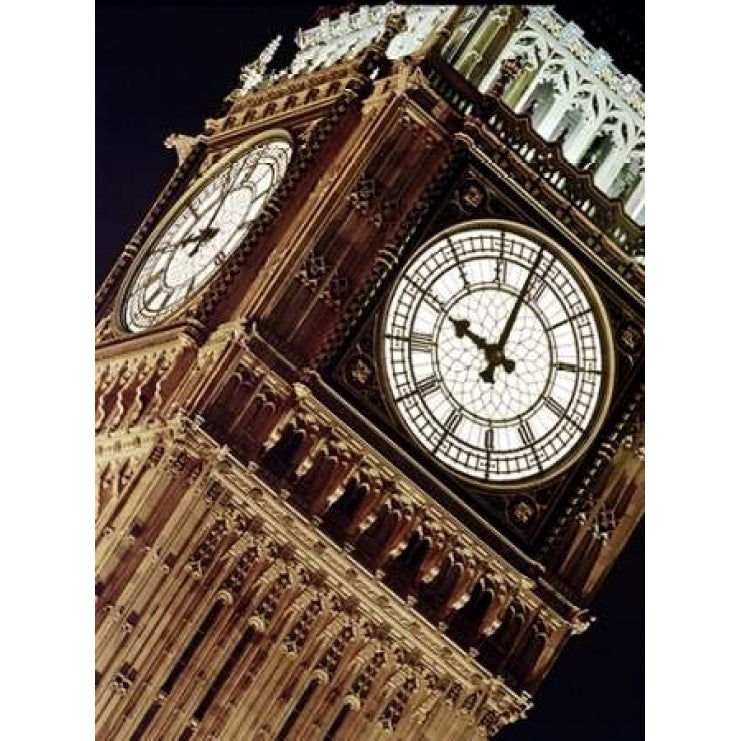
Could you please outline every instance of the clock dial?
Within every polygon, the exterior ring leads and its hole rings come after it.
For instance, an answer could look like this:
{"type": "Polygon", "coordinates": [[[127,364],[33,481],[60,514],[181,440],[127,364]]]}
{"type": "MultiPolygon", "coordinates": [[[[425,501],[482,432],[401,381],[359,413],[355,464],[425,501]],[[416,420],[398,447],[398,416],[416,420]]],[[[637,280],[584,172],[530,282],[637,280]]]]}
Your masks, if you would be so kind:
{"type": "Polygon", "coordinates": [[[596,291],[573,259],[540,234],[512,224],[477,222],[442,233],[421,249],[402,272],[392,290],[383,322],[382,350],[387,389],[394,410],[408,431],[430,454],[459,474],[494,485],[521,484],[524,480],[541,481],[556,474],[589,443],[610,399],[613,360],[606,316],[596,291]]]}
{"type": "Polygon", "coordinates": [[[194,192],[189,193],[155,234],[144,251],[145,257],[139,266],[127,292],[123,309],[123,323],[132,332],[144,330],[176,312],[212,277],[243,240],[250,226],[285,174],[291,154],[291,145],[281,137],[262,141],[241,155],[219,164],[216,168],[194,192]]]}

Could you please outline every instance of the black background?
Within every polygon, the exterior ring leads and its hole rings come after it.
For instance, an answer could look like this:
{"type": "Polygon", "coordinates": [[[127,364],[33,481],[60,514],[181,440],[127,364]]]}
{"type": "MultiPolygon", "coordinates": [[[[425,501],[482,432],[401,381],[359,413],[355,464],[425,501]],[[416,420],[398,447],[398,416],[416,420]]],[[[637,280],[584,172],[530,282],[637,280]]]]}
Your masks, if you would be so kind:
{"type": "MultiPolygon", "coordinates": [[[[218,115],[224,96],[239,84],[239,67],[253,60],[279,32],[284,40],[275,62],[280,66],[291,58],[296,29],[310,27],[316,5],[276,3],[270,6],[213,3],[202,6],[181,2],[173,6],[153,2],[140,7],[132,3],[98,3],[96,11],[96,282],[98,286],[176,166],[176,155],[161,144],[169,133],[199,134],[206,118],[218,115]]],[[[501,732],[502,741],[640,741],[644,736],[644,637],[644,541],[642,524],[625,549],[592,607],[598,621],[583,635],[572,639],[539,691],[529,718],[501,732]]],[[[606,48],[621,70],[643,80],[643,9],[640,3],[605,4],[586,6],[571,4],[555,6],[563,16],[584,28],[587,40],[606,48]]]]}

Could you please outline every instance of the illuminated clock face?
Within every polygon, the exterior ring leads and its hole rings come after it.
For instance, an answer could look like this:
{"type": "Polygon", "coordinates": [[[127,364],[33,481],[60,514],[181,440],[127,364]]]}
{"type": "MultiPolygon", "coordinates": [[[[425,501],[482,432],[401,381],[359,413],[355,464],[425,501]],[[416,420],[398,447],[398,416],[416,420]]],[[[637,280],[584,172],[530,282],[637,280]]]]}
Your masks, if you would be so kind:
{"type": "Polygon", "coordinates": [[[558,472],[590,442],[609,401],[613,361],[604,309],[590,281],[573,260],[549,240],[528,229],[507,223],[475,222],[444,232],[425,245],[402,271],[391,293],[384,319],[381,342],[388,396],[401,422],[424,449],[455,472],[495,487],[545,480],[558,472]]]}
{"type": "Polygon", "coordinates": [[[144,249],[145,255],[126,294],[122,312],[123,323],[129,331],[136,332],[146,329],[175,313],[212,277],[242,241],[252,223],[285,174],[291,154],[291,145],[283,139],[276,138],[262,141],[240,156],[219,164],[200,186],[175,208],[144,249]]]}

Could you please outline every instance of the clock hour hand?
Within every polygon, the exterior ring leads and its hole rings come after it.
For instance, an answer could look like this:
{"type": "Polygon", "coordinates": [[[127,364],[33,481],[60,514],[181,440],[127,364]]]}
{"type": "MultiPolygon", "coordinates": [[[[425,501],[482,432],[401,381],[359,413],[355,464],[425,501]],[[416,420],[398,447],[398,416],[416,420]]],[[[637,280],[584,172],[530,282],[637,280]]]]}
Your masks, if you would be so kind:
{"type": "Polygon", "coordinates": [[[473,341],[477,348],[484,350],[486,349],[487,345],[486,341],[481,337],[470,330],[470,321],[463,319],[455,319],[450,316],[450,320],[454,326],[456,336],[460,338],[467,337],[473,341]]]}
{"type": "Polygon", "coordinates": [[[198,233],[191,234],[180,242],[178,246],[181,247],[194,243],[194,245],[187,254],[187,257],[194,257],[197,253],[202,243],[213,238],[219,231],[217,227],[209,226],[204,228],[198,233]]]}
{"type": "Polygon", "coordinates": [[[481,337],[470,330],[470,321],[463,319],[455,319],[451,317],[450,319],[454,326],[456,335],[458,338],[467,337],[473,341],[477,348],[484,351],[487,362],[487,366],[479,375],[485,382],[494,383],[494,370],[498,365],[502,365],[507,373],[511,373],[515,366],[514,361],[507,359],[497,343],[488,343],[481,337]]]}

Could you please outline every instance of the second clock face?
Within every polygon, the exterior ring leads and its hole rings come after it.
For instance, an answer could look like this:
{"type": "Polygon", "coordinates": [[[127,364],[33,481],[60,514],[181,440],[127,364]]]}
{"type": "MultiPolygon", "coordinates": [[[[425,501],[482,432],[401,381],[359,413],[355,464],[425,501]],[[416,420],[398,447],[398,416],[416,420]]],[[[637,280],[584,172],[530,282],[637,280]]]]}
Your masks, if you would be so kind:
{"type": "Polygon", "coordinates": [[[123,309],[123,322],[127,329],[134,332],[144,330],[179,310],[216,272],[243,240],[249,227],[285,174],[291,152],[291,145],[280,137],[260,142],[241,155],[220,164],[193,193],[189,194],[164,223],[145,249],[145,257],[127,291],[123,309]]]}
{"type": "Polygon", "coordinates": [[[479,222],[444,232],[421,249],[402,272],[392,290],[383,325],[382,350],[387,387],[395,411],[411,434],[429,453],[456,472],[479,481],[502,486],[545,479],[555,474],[592,439],[597,419],[604,415],[611,385],[612,355],[604,309],[588,279],[566,253],[541,236],[522,227],[479,222]]]}

